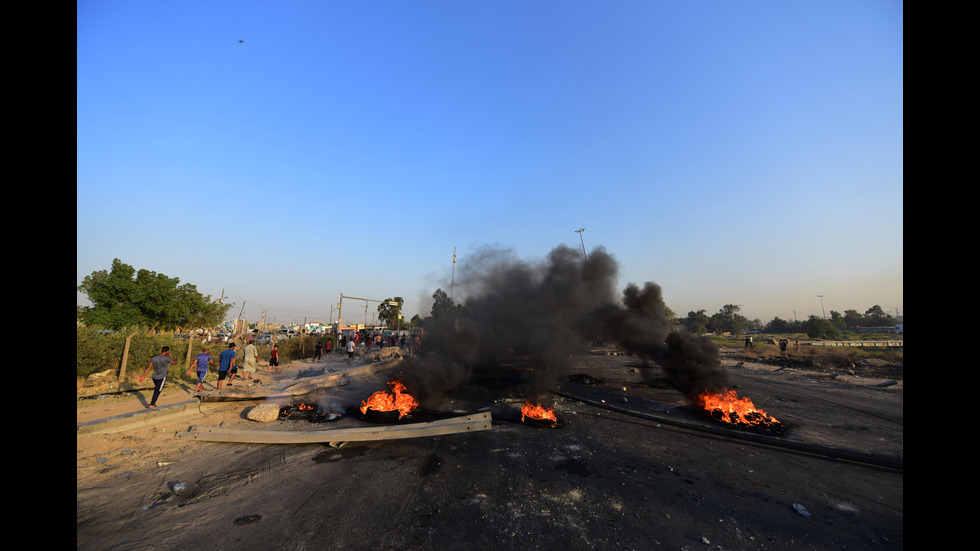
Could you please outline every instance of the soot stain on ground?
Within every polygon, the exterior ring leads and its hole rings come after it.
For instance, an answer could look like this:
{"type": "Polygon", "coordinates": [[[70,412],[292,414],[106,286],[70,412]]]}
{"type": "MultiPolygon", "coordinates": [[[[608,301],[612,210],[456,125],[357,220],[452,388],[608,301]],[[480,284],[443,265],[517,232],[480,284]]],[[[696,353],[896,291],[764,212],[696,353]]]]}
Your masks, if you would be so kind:
{"type": "Polygon", "coordinates": [[[557,470],[563,471],[583,477],[588,477],[591,473],[590,469],[580,462],[572,459],[566,459],[556,463],[554,468],[557,470]]]}
{"type": "Polygon", "coordinates": [[[369,447],[365,446],[356,446],[348,444],[341,449],[332,449],[323,451],[313,456],[312,460],[316,463],[324,463],[362,457],[368,453],[369,447]]]}
{"type": "Polygon", "coordinates": [[[426,459],[419,471],[419,476],[424,478],[436,471],[444,462],[444,459],[440,456],[436,454],[430,454],[426,459]]]}
{"type": "Polygon", "coordinates": [[[237,526],[241,526],[253,524],[262,520],[262,516],[257,514],[248,515],[236,518],[233,523],[237,526]]]}

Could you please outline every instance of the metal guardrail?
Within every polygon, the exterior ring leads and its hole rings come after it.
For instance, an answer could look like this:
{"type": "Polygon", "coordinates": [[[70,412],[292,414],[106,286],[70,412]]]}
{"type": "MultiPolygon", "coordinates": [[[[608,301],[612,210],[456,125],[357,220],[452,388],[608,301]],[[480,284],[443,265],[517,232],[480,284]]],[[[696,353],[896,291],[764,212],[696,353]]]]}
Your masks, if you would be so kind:
{"type": "Polygon", "coordinates": [[[885,340],[880,341],[820,341],[800,342],[800,345],[823,346],[835,346],[858,347],[903,347],[903,341],[885,340]]]}

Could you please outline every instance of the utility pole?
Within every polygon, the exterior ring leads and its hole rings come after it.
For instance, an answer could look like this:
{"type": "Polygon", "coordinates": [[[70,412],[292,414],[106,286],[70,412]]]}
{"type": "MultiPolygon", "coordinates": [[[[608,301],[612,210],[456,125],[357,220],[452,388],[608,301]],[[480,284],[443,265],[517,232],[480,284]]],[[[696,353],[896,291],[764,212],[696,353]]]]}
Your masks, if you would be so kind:
{"type": "Polygon", "coordinates": [[[340,298],[340,302],[338,304],[338,331],[340,331],[342,326],[342,302],[344,298],[355,300],[361,300],[365,301],[365,325],[367,321],[367,302],[376,302],[380,303],[385,301],[381,300],[369,299],[349,296],[345,297],[341,292],[340,298]]]}
{"type": "Polygon", "coordinates": [[[337,305],[338,311],[338,327],[337,334],[340,335],[342,334],[342,305],[343,295],[341,292],[340,296],[340,300],[337,305]]]}
{"type": "Polygon", "coordinates": [[[243,319],[242,321],[242,313],[243,315],[245,305],[247,301],[243,301],[243,304],[240,313],[238,317],[242,322],[242,333],[244,333],[247,328],[246,324],[245,324],[243,319]]]}
{"type": "Polygon", "coordinates": [[[582,245],[583,252],[585,259],[586,263],[588,261],[587,255],[584,243],[584,238],[582,234],[585,230],[585,228],[580,228],[579,230],[575,230],[575,232],[579,234],[582,245]]]}
{"type": "Polygon", "coordinates": [[[822,295],[817,295],[820,299],[822,312],[823,316],[823,319],[826,319],[826,316],[824,308],[823,299],[824,295],[820,294],[822,295]]]}
{"type": "MultiPolygon", "coordinates": [[[[588,259],[584,243],[584,238],[581,234],[585,231],[584,227],[574,231],[579,234],[582,246],[583,253],[585,260],[586,267],[588,267],[588,259]]],[[[596,301],[594,291],[590,285],[589,290],[590,296],[593,304],[593,308],[597,307],[596,306],[596,301]]],[[[587,273],[583,271],[582,275],[587,277],[587,273]]]]}
{"type": "Polygon", "coordinates": [[[454,247],[453,250],[452,266],[451,279],[451,286],[450,295],[451,301],[454,297],[453,295],[454,289],[454,277],[455,265],[457,261],[456,258],[456,247],[454,247]]]}

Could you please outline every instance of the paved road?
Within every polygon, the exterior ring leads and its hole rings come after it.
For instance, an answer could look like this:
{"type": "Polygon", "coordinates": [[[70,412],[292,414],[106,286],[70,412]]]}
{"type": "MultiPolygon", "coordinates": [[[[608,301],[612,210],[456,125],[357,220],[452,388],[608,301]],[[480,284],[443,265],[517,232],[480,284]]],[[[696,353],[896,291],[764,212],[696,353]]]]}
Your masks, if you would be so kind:
{"type": "MultiPolygon", "coordinates": [[[[554,395],[559,428],[533,428],[520,423],[518,387],[473,385],[448,394],[428,407],[442,411],[470,411],[489,408],[495,418],[492,431],[411,440],[350,443],[338,449],[323,445],[247,445],[199,443],[184,447],[173,464],[102,481],[98,486],[78,488],[77,549],[420,549],[563,549],[903,549],[903,471],[759,444],[740,438],[693,430],[554,395]],[[174,494],[171,486],[178,481],[186,484],[186,490],[174,494]]],[[[786,441],[803,441],[901,457],[901,391],[872,391],[753,370],[734,370],[733,377],[740,392],[751,393],[758,406],[792,426],[786,441]]],[[[672,391],[642,382],[631,358],[586,357],[577,366],[603,380],[602,384],[561,383],[561,392],[655,417],[667,416],[695,424],[711,423],[672,391]]]]}

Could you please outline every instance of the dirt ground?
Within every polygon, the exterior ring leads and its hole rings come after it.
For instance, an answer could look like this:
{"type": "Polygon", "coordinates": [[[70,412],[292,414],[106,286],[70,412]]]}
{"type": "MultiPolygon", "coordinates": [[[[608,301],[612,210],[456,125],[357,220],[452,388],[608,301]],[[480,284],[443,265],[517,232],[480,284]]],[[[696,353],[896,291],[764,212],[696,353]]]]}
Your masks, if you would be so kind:
{"type": "MultiPolygon", "coordinates": [[[[174,437],[192,425],[257,430],[326,430],[356,426],[358,420],[345,417],[333,425],[294,420],[258,423],[245,418],[253,402],[202,403],[200,416],[114,433],[76,436],[76,549],[486,549],[903,549],[903,368],[875,362],[854,366],[799,366],[747,361],[738,350],[724,350],[723,356],[737,392],[786,425],[775,446],[714,422],[654,375],[636,358],[607,350],[574,357],[572,372],[551,398],[561,423],[554,429],[534,429],[520,423],[518,387],[477,380],[429,405],[442,412],[467,413],[491,410],[494,420],[492,431],[395,441],[350,443],[338,448],[322,444],[272,445],[208,443],[174,437]]],[[[144,410],[150,393],[143,391],[124,397],[77,400],[77,424],[144,410]]],[[[270,376],[263,371],[245,385],[255,391],[306,374],[348,370],[346,359],[336,356],[313,363],[297,362],[270,376]]],[[[350,406],[383,385],[388,375],[357,378],[318,394],[317,400],[350,406]]],[[[169,383],[158,403],[160,407],[193,399],[192,386],[169,383]]]]}

